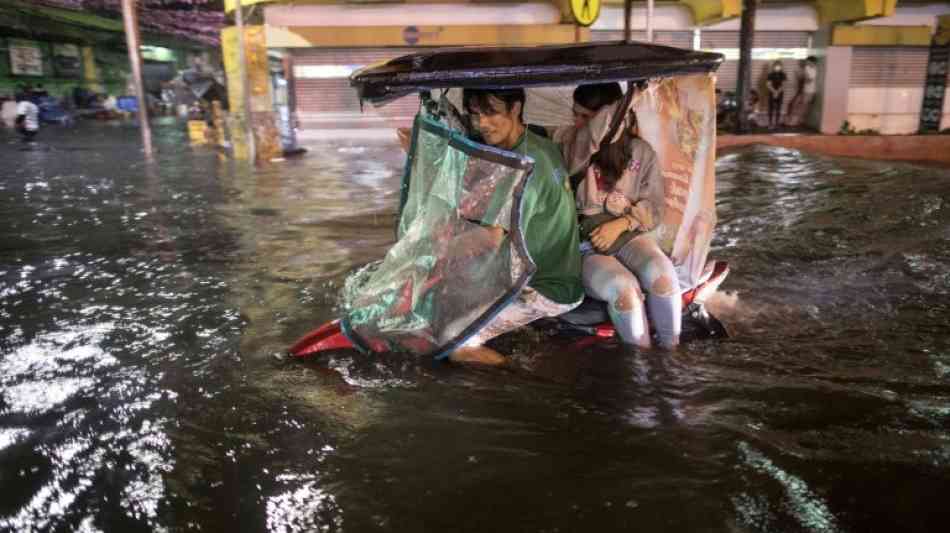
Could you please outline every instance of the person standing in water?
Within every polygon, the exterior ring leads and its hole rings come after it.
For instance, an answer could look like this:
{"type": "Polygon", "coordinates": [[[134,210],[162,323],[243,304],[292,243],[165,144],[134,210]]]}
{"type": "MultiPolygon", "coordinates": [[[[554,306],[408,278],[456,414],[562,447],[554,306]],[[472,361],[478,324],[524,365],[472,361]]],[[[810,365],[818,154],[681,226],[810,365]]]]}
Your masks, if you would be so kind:
{"type": "Polygon", "coordinates": [[[681,329],[681,292],[677,275],[671,260],[660,248],[653,232],[662,220],[665,202],[663,182],[655,150],[638,135],[636,115],[630,110],[610,141],[600,142],[608,133],[609,125],[621,104],[622,92],[618,83],[583,85],[574,92],[575,132],[559,131],[555,138],[574,145],[561,144],[573,171],[587,163],[582,156],[596,148],[575,190],[582,242],[582,281],[587,294],[608,303],[608,313],[623,342],[649,348],[652,343],[647,317],[648,310],[661,345],[669,349],[678,345],[681,329]]]}
{"type": "Polygon", "coordinates": [[[31,142],[38,132],[39,128],[39,108],[30,100],[24,95],[20,95],[17,104],[17,109],[16,126],[21,135],[24,142],[31,142]]]}
{"type": "Polygon", "coordinates": [[[776,60],[773,64],[770,72],[767,78],[768,98],[768,116],[769,128],[772,129],[780,125],[781,112],[784,96],[784,87],[787,77],[783,70],[781,61],[776,60]]]}

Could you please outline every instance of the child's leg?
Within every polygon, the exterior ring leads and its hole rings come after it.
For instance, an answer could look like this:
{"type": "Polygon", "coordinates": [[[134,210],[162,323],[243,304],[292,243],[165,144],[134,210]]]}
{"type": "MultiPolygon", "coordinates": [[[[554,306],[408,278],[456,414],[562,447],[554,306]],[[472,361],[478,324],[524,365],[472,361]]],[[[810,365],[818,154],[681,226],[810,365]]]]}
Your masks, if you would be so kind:
{"type": "Polygon", "coordinates": [[[617,253],[617,259],[635,274],[647,295],[646,302],[650,317],[661,345],[668,348],[678,345],[681,331],[682,311],[681,292],[677,275],[670,259],[666,256],[652,237],[645,235],[632,240],[617,253]]]}
{"type": "Polygon", "coordinates": [[[582,277],[586,292],[592,296],[608,303],[608,311],[618,334],[624,342],[650,348],[651,343],[648,324],[646,318],[642,295],[636,277],[614,257],[602,255],[590,255],[584,258],[582,269],[582,277]]]}

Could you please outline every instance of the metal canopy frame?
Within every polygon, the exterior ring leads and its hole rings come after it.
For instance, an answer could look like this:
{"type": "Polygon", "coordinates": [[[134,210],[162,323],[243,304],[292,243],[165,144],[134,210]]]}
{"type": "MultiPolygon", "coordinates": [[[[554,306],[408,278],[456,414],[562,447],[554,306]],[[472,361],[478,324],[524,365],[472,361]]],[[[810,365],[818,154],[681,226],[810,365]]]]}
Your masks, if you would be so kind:
{"type": "Polygon", "coordinates": [[[444,88],[501,88],[564,85],[568,84],[647,80],[653,78],[715,71],[725,58],[721,54],[689,50],[647,43],[606,42],[529,47],[478,47],[446,49],[405,55],[381,64],[370,66],[353,73],[349,79],[363,101],[380,104],[420,91],[444,88]]]}

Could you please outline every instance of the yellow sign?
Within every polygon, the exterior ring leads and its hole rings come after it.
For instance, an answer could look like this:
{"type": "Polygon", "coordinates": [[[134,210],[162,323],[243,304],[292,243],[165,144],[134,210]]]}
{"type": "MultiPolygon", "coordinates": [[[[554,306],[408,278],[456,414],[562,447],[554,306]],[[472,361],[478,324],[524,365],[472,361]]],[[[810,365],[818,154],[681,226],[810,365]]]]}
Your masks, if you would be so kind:
{"type": "Polygon", "coordinates": [[[571,11],[576,23],[582,26],[589,26],[597,20],[600,10],[600,0],[570,0],[571,11]]]}

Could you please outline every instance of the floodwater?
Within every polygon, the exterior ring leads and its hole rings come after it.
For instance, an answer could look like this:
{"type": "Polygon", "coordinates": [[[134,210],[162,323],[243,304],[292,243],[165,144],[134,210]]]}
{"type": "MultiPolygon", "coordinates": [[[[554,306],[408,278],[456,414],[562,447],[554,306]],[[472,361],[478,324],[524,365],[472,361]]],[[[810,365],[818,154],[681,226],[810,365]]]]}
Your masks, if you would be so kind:
{"type": "Polygon", "coordinates": [[[396,144],[337,141],[256,173],[185,143],[183,126],[168,122],[156,129],[160,157],[153,167],[141,162],[137,130],[129,126],[83,125],[71,130],[46,129],[31,149],[0,133],[0,405],[0,531],[769,531],[939,531],[950,519],[950,169],[828,158],[775,148],[751,148],[719,159],[719,224],[713,254],[734,269],[711,306],[732,331],[730,340],[694,342],[671,354],[605,346],[571,352],[544,339],[512,342],[514,370],[477,370],[403,357],[376,359],[345,353],[306,362],[277,358],[299,335],[332,316],[345,274],[383,254],[391,241],[401,161],[396,144]]]}

